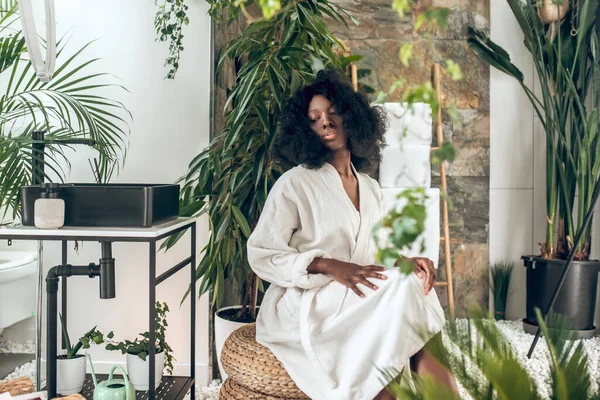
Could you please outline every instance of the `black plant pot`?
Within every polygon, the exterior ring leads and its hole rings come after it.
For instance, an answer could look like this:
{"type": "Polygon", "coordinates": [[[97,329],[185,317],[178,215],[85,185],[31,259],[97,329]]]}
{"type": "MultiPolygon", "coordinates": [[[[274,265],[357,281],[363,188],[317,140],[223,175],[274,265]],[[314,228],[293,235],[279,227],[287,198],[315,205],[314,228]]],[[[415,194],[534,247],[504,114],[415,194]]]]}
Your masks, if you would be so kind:
{"type": "MultiPolygon", "coordinates": [[[[600,261],[573,261],[552,310],[568,318],[573,331],[577,332],[579,338],[592,337],[595,332],[594,319],[597,294],[598,274],[600,267],[600,261]]],[[[543,314],[549,303],[556,288],[567,260],[549,260],[538,257],[528,256],[522,256],[527,272],[527,287],[526,318],[522,321],[526,332],[535,334],[538,326],[535,309],[539,308],[543,314]]]]}

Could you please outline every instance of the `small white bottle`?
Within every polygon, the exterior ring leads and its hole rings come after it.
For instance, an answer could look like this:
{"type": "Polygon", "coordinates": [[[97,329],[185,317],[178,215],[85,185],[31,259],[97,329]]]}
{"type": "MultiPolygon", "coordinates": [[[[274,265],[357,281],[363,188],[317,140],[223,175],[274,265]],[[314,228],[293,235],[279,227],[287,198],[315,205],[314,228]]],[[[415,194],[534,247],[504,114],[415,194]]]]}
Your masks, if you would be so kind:
{"type": "Polygon", "coordinates": [[[43,190],[41,194],[41,198],[37,199],[34,204],[34,223],[37,228],[44,229],[56,229],[64,226],[65,204],[63,199],[58,198],[58,191],[59,185],[56,183],[45,183],[41,185],[43,190]]]}

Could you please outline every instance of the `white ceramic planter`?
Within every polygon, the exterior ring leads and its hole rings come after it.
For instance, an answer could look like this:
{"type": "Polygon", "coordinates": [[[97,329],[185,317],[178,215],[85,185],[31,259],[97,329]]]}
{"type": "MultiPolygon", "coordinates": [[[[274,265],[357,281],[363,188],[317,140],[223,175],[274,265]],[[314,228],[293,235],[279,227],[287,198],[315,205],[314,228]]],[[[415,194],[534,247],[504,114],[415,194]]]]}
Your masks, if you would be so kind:
{"type": "MultiPolygon", "coordinates": [[[[146,361],[144,361],[137,355],[126,354],[127,372],[130,381],[134,386],[137,391],[147,391],[149,388],[148,378],[149,370],[149,361],[147,356],[146,361]]],[[[155,390],[159,387],[162,378],[165,361],[164,355],[164,351],[155,355],[155,390]]]]}
{"type": "Polygon", "coordinates": [[[82,355],[76,358],[70,359],[57,359],[57,393],[65,396],[81,392],[85,380],[86,370],[86,357],[82,355]]]}
{"type": "Polygon", "coordinates": [[[227,320],[222,318],[218,315],[220,311],[232,309],[238,309],[242,306],[232,306],[230,307],[225,307],[220,309],[216,312],[214,321],[215,327],[214,326],[215,334],[215,344],[217,353],[218,365],[222,380],[223,382],[228,377],[224,370],[222,366],[221,359],[221,353],[225,342],[228,337],[237,329],[247,324],[246,323],[236,322],[227,320]]]}

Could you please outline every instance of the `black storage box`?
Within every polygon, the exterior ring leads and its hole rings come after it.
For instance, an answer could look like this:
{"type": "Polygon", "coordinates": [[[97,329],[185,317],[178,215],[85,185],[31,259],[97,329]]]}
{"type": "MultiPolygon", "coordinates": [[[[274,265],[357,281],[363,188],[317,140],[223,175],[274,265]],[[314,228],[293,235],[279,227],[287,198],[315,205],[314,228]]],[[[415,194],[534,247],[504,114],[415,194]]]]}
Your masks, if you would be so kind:
{"type": "MultiPolygon", "coordinates": [[[[65,200],[65,219],[64,226],[99,227],[149,227],[177,217],[179,212],[179,185],[169,184],[86,184],[71,183],[58,185],[58,198],[65,200]]],[[[40,184],[21,187],[21,212],[23,226],[34,226],[34,204],[44,190],[40,184]]]]}

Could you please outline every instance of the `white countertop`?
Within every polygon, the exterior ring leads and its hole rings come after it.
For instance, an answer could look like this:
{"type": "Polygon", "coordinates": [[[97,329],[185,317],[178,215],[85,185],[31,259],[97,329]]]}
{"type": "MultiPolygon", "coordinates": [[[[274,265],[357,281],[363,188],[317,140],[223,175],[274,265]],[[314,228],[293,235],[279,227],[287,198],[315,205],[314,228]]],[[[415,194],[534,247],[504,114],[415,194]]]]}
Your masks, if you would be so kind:
{"type": "Polygon", "coordinates": [[[135,227],[131,228],[119,227],[64,227],[57,229],[40,229],[33,226],[12,226],[0,227],[0,238],[5,239],[23,239],[28,238],[34,240],[43,240],[46,238],[56,240],[78,237],[82,239],[89,237],[94,238],[98,237],[105,238],[137,238],[141,239],[148,238],[155,238],[175,230],[180,227],[190,224],[195,218],[191,217],[180,217],[161,224],[146,228],[135,227]]]}

